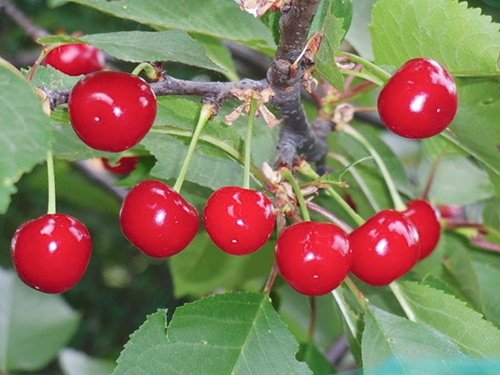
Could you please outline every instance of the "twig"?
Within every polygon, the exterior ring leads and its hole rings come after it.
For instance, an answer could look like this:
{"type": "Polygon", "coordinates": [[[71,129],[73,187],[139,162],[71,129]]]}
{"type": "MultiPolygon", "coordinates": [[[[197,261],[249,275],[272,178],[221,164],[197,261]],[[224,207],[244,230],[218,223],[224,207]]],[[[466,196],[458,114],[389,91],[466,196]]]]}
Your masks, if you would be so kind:
{"type": "Polygon", "coordinates": [[[29,37],[35,42],[38,38],[44,37],[50,35],[47,31],[35,25],[14,5],[10,1],[6,0],[0,0],[0,13],[4,12],[7,15],[18,24],[29,37]]]}

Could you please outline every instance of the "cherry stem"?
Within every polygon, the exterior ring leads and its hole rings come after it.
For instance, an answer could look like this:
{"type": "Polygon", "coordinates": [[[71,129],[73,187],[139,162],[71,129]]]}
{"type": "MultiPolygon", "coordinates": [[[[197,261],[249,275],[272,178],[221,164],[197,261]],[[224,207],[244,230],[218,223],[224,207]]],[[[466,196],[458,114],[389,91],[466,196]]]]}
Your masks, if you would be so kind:
{"type": "Polygon", "coordinates": [[[153,80],[157,78],[157,72],[154,67],[150,64],[146,62],[145,62],[138,64],[135,68],[131,73],[132,75],[136,75],[137,76],[143,71],[145,71],[146,75],[151,79],[153,80]]]}
{"type": "Polygon", "coordinates": [[[193,156],[195,151],[195,149],[201,134],[206,124],[210,118],[212,114],[213,105],[203,105],[201,110],[200,115],[185,158],[180,172],[173,189],[179,193],[185,178],[193,156]]]}
{"type": "Polygon", "coordinates": [[[395,210],[402,211],[406,210],[406,206],[401,198],[398,192],[393,179],[389,172],[389,171],[383,160],[379,154],[372,146],[367,140],[364,136],[351,126],[345,123],[340,129],[363,145],[367,151],[371,154],[381,173],[385,181],[394,204],[395,210]]]}
{"type": "Polygon", "coordinates": [[[427,179],[425,187],[422,193],[422,199],[426,200],[430,191],[438,167],[449,145],[447,144],[440,152],[435,160],[433,161],[431,169],[427,179]]]}
{"type": "Polygon", "coordinates": [[[271,270],[263,290],[264,293],[269,294],[273,286],[279,271],[278,267],[275,261],[271,270]]]}
{"type": "Polygon", "coordinates": [[[338,54],[340,56],[348,56],[351,61],[361,65],[372,73],[382,81],[381,86],[391,78],[391,74],[390,74],[375,64],[359,56],[343,51],[338,54]]]}
{"type": "Polygon", "coordinates": [[[50,149],[47,153],[47,165],[48,187],[48,205],[47,214],[56,214],[56,197],[55,178],[54,165],[52,152],[50,149]]]}
{"type": "Polygon", "coordinates": [[[385,82],[381,80],[377,77],[371,74],[366,73],[353,70],[340,70],[341,73],[345,75],[353,76],[364,79],[367,81],[371,82],[379,86],[383,86],[385,82]]]}
{"type": "Polygon", "coordinates": [[[281,172],[282,177],[286,179],[290,184],[296,196],[301,211],[302,217],[304,221],[311,221],[310,217],[305,200],[300,189],[300,187],[292,173],[287,169],[283,169],[279,172],[281,172]]]}
{"type": "MultiPolygon", "coordinates": [[[[326,190],[327,194],[331,196],[346,212],[353,220],[358,226],[364,225],[365,220],[355,212],[343,198],[331,187],[327,187],[326,190]]],[[[313,179],[318,179],[320,176],[311,168],[309,164],[303,162],[297,170],[304,175],[313,179]]]]}
{"type": "Polygon", "coordinates": [[[350,233],[353,229],[349,225],[329,211],[317,204],[312,202],[306,202],[307,206],[309,210],[313,211],[321,215],[336,225],[343,229],[346,233],[350,233]]]}
{"type": "Polygon", "coordinates": [[[393,282],[388,285],[408,318],[410,321],[417,322],[416,314],[415,313],[412,309],[403,293],[402,292],[398,283],[397,282],[393,282]]]}
{"type": "Polygon", "coordinates": [[[363,293],[349,276],[347,276],[344,281],[344,283],[349,289],[362,309],[365,311],[367,310],[367,301],[363,293]]]}
{"type": "Polygon", "coordinates": [[[247,129],[245,148],[244,173],[243,188],[250,189],[250,169],[251,161],[252,139],[253,129],[255,121],[255,117],[257,110],[258,106],[258,102],[256,99],[252,99],[250,103],[250,108],[247,129]]]}
{"type": "Polygon", "coordinates": [[[59,44],[55,44],[50,46],[43,49],[42,50],[39,56],[33,65],[27,77],[27,81],[30,82],[32,81],[36,72],[38,68],[41,64],[44,59],[51,50],[61,45],[59,44]]]}
{"type": "Polygon", "coordinates": [[[315,328],[316,327],[317,309],[316,299],[314,296],[310,296],[309,298],[310,314],[310,318],[308,332],[308,342],[313,344],[315,328]]]}

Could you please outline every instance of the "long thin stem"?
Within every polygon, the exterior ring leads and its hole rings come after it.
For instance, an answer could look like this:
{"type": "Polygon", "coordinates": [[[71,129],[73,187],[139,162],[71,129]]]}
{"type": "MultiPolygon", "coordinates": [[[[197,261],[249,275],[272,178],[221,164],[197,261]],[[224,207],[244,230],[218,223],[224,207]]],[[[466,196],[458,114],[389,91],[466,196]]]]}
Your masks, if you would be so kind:
{"type": "Polygon", "coordinates": [[[256,99],[252,99],[251,101],[248,121],[246,138],[245,141],[245,149],[244,170],[244,174],[243,187],[249,190],[250,184],[250,169],[251,161],[252,141],[253,129],[255,121],[255,117],[258,106],[258,103],[256,99]]]}
{"type": "Polygon", "coordinates": [[[364,311],[367,309],[367,303],[366,299],[361,291],[354,282],[348,275],[344,281],[344,284],[348,287],[351,292],[360,306],[364,311]]]}
{"type": "Polygon", "coordinates": [[[149,78],[154,79],[157,77],[157,73],[155,69],[150,63],[144,62],[136,66],[134,70],[130,73],[133,75],[139,75],[143,70],[149,78]]]}
{"type": "Polygon", "coordinates": [[[362,144],[365,148],[370,154],[373,158],[379,169],[385,181],[392,199],[395,207],[397,210],[404,211],[406,207],[398,192],[393,179],[383,160],[373,146],[368,142],[364,136],[351,126],[346,124],[341,128],[344,132],[352,137],[362,144]]]}
{"type": "Polygon", "coordinates": [[[405,313],[409,320],[415,322],[417,321],[416,315],[409,304],[401,290],[398,283],[396,282],[392,282],[389,286],[392,292],[405,313]]]}
{"type": "Polygon", "coordinates": [[[56,197],[55,178],[54,165],[52,152],[50,149],[47,153],[47,165],[48,187],[48,205],[47,214],[56,214],[56,197]]]}
{"type": "Polygon", "coordinates": [[[307,206],[310,210],[315,212],[321,215],[332,222],[333,223],[343,229],[346,233],[350,233],[353,229],[349,225],[329,211],[317,204],[312,202],[306,202],[307,206]]]}
{"type": "Polygon", "coordinates": [[[295,179],[295,178],[291,172],[287,169],[283,169],[282,171],[281,169],[281,175],[290,183],[295,194],[301,211],[302,217],[304,221],[310,221],[310,217],[305,200],[301,192],[300,187],[295,179]]]}
{"type": "Polygon", "coordinates": [[[383,86],[384,82],[377,77],[371,74],[365,74],[367,73],[351,70],[341,70],[342,74],[356,77],[364,79],[375,84],[379,86],[383,86]]]}
{"type": "Polygon", "coordinates": [[[213,105],[203,105],[200,114],[199,119],[194,132],[183,164],[180,172],[173,189],[180,193],[182,185],[184,181],[194,153],[197,144],[201,134],[205,126],[212,114],[213,105]]]}
{"type": "Polygon", "coordinates": [[[360,64],[372,73],[382,80],[382,82],[386,82],[387,81],[391,78],[391,74],[390,74],[375,64],[357,55],[342,51],[343,52],[339,52],[339,55],[343,55],[348,56],[351,61],[360,64]]]}
{"type": "MultiPolygon", "coordinates": [[[[346,212],[359,226],[365,223],[365,220],[354,211],[349,205],[331,186],[326,189],[327,194],[331,196],[346,212]]],[[[302,164],[297,170],[301,173],[313,179],[318,179],[320,176],[307,164],[302,164]]]]}

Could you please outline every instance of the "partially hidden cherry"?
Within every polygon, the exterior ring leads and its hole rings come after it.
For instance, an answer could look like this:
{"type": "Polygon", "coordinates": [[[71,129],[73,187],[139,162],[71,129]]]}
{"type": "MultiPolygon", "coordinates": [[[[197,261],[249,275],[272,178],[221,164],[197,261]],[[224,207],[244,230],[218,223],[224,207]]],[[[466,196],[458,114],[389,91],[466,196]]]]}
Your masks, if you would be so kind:
{"type": "Polygon", "coordinates": [[[191,205],[177,192],[162,182],[154,180],[147,180],[141,182],[132,188],[123,201],[120,213],[120,225],[123,233],[127,239],[146,255],[156,258],[162,258],[171,256],[183,250],[192,241],[196,234],[199,226],[199,216],[196,208],[191,205]]]}
{"type": "Polygon", "coordinates": [[[410,220],[402,213],[394,210],[383,210],[376,214],[350,234],[350,242],[354,257],[352,272],[356,277],[368,284],[376,286],[382,286],[390,283],[406,273],[416,264],[420,255],[420,243],[417,230],[410,220]]]}
{"type": "Polygon", "coordinates": [[[441,235],[441,229],[439,221],[439,212],[429,203],[424,200],[413,200],[407,203],[407,210],[403,211],[403,213],[413,224],[418,231],[421,247],[420,255],[419,259],[423,259],[431,254],[436,247],[441,235]]]}
{"type": "Polygon", "coordinates": [[[282,232],[277,241],[275,252],[277,264],[282,276],[290,286],[300,293],[312,296],[322,295],[330,292],[341,284],[351,269],[353,258],[353,254],[350,247],[348,235],[340,228],[333,224],[314,222],[301,222],[289,226],[282,232]]]}
{"type": "Polygon", "coordinates": [[[87,44],[79,43],[67,44],[56,47],[49,52],[45,58],[44,65],[49,65],[66,74],[72,76],[84,75],[101,70],[105,67],[105,60],[103,52],[95,47],[87,44]]]}
{"type": "Polygon", "coordinates": [[[415,58],[405,63],[389,80],[380,93],[377,106],[381,120],[389,130],[403,137],[417,139],[427,138],[440,133],[450,124],[456,114],[458,102],[456,85],[453,79],[446,69],[436,61],[426,58],[415,58]]]}
{"type": "Polygon", "coordinates": [[[91,238],[86,226],[72,216],[61,214],[48,214],[26,222],[16,230],[11,243],[11,255],[14,266],[21,280],[30,287],[46,293],[61,293],[73,287],[83,276],[89,263],[92,250],[91,238]]]}
{"type": "Polygon", "coordinates": [[[267,196],[259,191],[231,186],[216,190],[208,199],[204,209],[203,218],[205,228],[212,241],[224,252],[235,255],[246,255],[255,252],[266,243],[274,230],[275,222],[275,217],[273,204],[267,196]]]}
{"type": "Polygon", "coordinates": [[[131,74],[119,72],[102,71],[89,74],[78,82],[73,88],[68,99],[68,107],[71,124],[76,133],[83,142],[92,148],[103,151],[114,152],[121,152],[134,146],[146,135],[152,126],[156,115],[157,104],[155,95],[148,83],[141,78],[131,74]]]}
{"type": "Polygon", "coordinates": [[[130,157],[123,157],[118,160],[115,164],[110,164],[109,159],[105,158],[101,159],[103,166],[106,170],[116,175],[123,176],[127,175],[134,171],[137,165],[139,160],[139,156],[132,156],[130,157]]]}

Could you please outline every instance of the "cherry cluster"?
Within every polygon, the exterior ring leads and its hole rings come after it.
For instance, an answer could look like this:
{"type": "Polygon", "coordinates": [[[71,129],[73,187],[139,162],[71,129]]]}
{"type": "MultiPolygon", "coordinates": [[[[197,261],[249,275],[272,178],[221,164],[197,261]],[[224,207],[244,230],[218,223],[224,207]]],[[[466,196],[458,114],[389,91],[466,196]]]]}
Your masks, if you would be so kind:
{"type": "MultiPolygon", "coordinates": [[[[420,260],[428,256],[437,245],[440,235],[439,213],[425,200],[413,200],[408,203],[406,211],[382,210],[349,234],[334,224],[308,221],[291,224],[279,234],[275,249],[276,263],[284,279],[298,292],[308,295],[323,295],[340,285],[350,272],[366,283],[378,286],[387,285],[407,272],[420,260]]],[[[73,87],[68,100],[68,111],[73,130],[83,142],[94,149],[111,152],[122,152],[136,145],[150,130],[155,119],[157,106],[155,95],[148,83],[136,75],[102,70],[104,66],[102,52],[88,45],[72,44],[55,48],[47,55],[45,63],[70,75],[86,75],[73,87]]],[[[50,213],[21,225],[14,234],[11,250],[14,265],[20,277],[27,285],[46,293],[61,293],[75,285],[82,277],[88,265],[92,250],[90,234],[83,224],[69,215],[50,213]]],[[[440,133],[451,121],[457,108],[456,91],[452,78],[439,64],[429,59],[414,59],[406,63],[389,81],[381,92],[378,103],[380,116],[389,129],[405,137],[421,138],[440,133]]],[[[200,219],[197,209],[184,199],[178,191],[160,181],[145,180],[133,187],[123,201],[119,217],[121,229],[126,238],[146,255],[156,258],[169,257],[185,249],[198,232],[200,219]]],[[[269,239],[275,228],[276,216],[273,202],[263,192],[228,185],[215,191],[206,202],[202,220],[209,237],[224,252],[234,255],[247,255],[259,250],[269,239]]],[[[122,175],[130,173],[138,163],[138,157],[125,157],[114,166],[103,158],[104,167],[114,173],[122,175]]]]}

